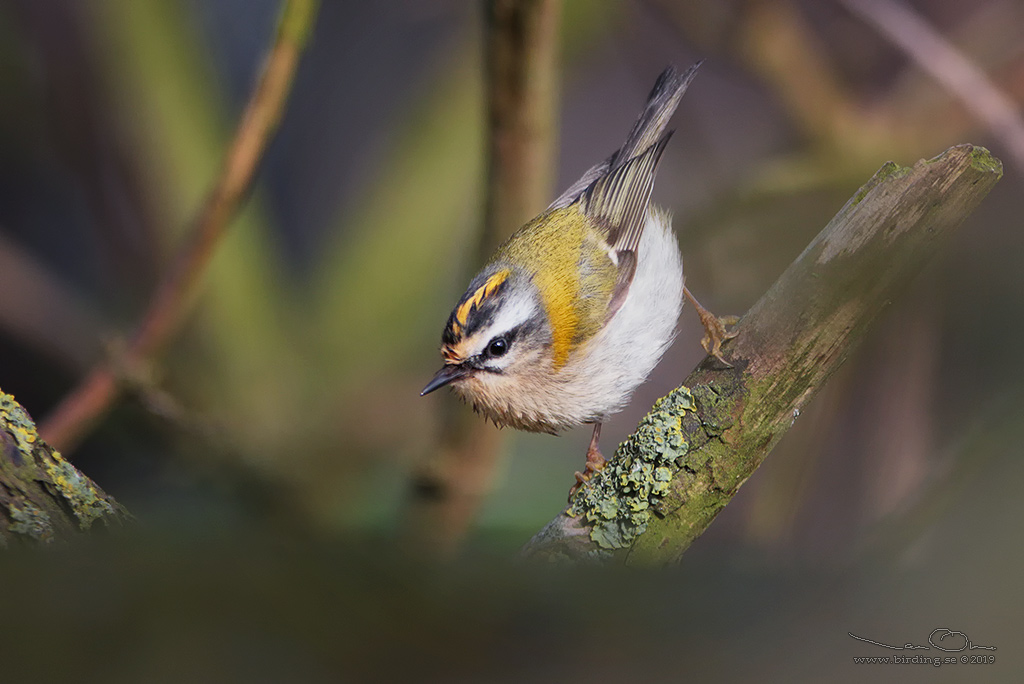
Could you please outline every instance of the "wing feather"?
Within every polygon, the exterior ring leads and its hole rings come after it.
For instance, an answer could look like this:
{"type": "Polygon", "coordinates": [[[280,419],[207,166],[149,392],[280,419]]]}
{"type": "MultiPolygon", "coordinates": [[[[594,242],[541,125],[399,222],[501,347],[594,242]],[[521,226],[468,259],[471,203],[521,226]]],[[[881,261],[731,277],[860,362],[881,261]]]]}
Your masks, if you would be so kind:
{"type": "Polygon", "coordinates": [[[672,132],[665,129],[702,62],[698,62],[681,74],[670,65],[658,78],[641,113],[622,146],[605,160],[592,167],[549,206],[549,211],[564,208],[578,202],[582,212],[603,227],[610,255],[619,269],[605,319],[607,323],[624,302],[636,268],[637,249],[645,226],[647,212],[658,166],[672,132]]]}
{"type": "Polygon", "coordinates": [[[596,219],[608,228],[608,245],[616,252],[634,252],[640,240],[658,163],[671,136],[670,131],[644,152],[596,181],[585,191],[580,199],[582,211],[588,216],[596,219]]]}

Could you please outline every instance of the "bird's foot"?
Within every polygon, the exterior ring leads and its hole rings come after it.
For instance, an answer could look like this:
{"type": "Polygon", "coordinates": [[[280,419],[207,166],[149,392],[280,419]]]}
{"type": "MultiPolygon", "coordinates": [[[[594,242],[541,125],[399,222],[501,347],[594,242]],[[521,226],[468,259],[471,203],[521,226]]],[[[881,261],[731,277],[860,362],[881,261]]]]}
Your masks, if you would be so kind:
{"type": "Polygon", "coordinates": [[[568,498],[571,501],[576,492],[598,472],[604,469],[608,460],[604,458],[594,440],[591,444],[587,451],[585,468],[583,472],[575,472],[576,483],[572,487],[569,492],[568,498]]]}
{"type": "Polygon", "coordinates": [[[715,358],[730,369],[733,365],[724,359],[721,352],[721,347],[724,342],[737,336],[737,332],[728,329],[728,326],[734,326],[739,320],[739,316],[728,316],[718,317],[700,304],[685,286],[684,293],[694,307],[706,332],[700,343],[707,353],[715,358]]]}

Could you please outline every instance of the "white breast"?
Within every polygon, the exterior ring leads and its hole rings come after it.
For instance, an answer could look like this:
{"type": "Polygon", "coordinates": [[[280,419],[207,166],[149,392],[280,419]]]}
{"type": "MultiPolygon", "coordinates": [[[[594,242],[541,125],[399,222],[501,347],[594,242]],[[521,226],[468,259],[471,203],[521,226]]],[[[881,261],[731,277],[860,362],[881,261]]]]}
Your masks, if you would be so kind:
{"type": "Polygon", "coordinates": [[[532,431],[558,432],[585,423],[602,422],[625,406],[633,392],[645,379],[671,344],[682,305],[683,275],[681,258],[668,213],[650,207],[639,246],[636,270],[625,300],[611,320],[592,339],[573,351],[566,365],[556,372],[550,368],[550,354],[539,348],[533,353],[533,362],[520,364],[531,371],[523,371],[514,379],[502,374],[480,373],[454,385],[455,390],[498,423],[532,431]]]}
{"type": "Polygon", "coordinates": [[[579,422],[603,421],[606,417],[621,410],[628,402],[632,393],[648,376],[672,342],[682,305],[684,280],[681,256],[668,213],[651,206],[647,213],[645,228],[639,245],[636,272],[625,300],[619,310],[603,329],[580,350],[563,385],[566,400],[576,405],[573,412],[587,417],[579,422]]]}

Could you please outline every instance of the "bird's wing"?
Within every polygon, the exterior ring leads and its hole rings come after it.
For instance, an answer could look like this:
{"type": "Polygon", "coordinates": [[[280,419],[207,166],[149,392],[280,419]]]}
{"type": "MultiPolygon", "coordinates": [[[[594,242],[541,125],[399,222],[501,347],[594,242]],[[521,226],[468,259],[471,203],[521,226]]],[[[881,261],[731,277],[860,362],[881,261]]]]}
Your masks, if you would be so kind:
{"type": "Polygon", "coordinates": [[[598,179],[586,189],[579,200],[584,214],[594,219],[607,230],[607,240],[610,248],[620,256],[625,252],[634,253],[641,237],[658,164],[672,133],[668,132],[644,151],[616,169],[598,179]]]}
{"type": "Polygon", "coordinates": [[[613,155],[592,167],[577,181],[567,189],[548,207],[547,211],[564,208],[574,203],[582,195],[585,190],[601,177],[607,175],[612,160],[614,159],[615,153],[613,155]]]}
{"type": "Polygon", "coordinates": [[[616,279],[605,320],[610,320],[624,301],[635,272],[637,260],[637,248],[643,229],[657,166],[671,135],[670,131],[644,152],[616,170],[598,179],[583,194],[579,200],[581,211],[605,229],[609,253],[618,268],[616,279]]]}
{"type": "Polygon", "coordinates": [[[645,106],[622,146],[607,159],[591,168],[553,203],[549,209],[562,208],[578,202],[583,213],[593,219],[605,230],[609,253],[619,269],[605,319],[610,321],[624,301],[636,269],[637,250],[643,231],[657,168],[672,132],[665,129],[702,62],[698,62],[681,74],[670,66],[661,73],[649,95],[645,106]]]}

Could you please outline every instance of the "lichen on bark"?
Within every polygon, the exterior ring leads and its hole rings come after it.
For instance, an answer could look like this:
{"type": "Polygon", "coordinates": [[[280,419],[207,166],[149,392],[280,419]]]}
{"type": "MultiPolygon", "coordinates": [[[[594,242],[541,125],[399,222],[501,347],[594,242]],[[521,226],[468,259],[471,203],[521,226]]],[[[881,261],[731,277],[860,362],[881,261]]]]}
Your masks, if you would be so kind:
{"type": "Polygon", "coordinates": [[[39,437],[35,424],[27,412],[13,397],[0,391],[0,545],[7,546],[14,542],[46,544],[92,530],[96,523],[102,523],[102,527],[119,526],[132,518],[125,509],[39,437]]]}
{"type": "Polygon", "coordinates": [[[671,480],[682,464],[689,447],[681,423],[687,411],[694,411],[693,397],[688,388],[680,387],[658,401],[640,423],[636,431],[620,445],[606,467],[600,471],[574,496],[568,511],[570,515],[584,518],[591,524],[590,537],[601,549],[617,549],[625,547],[646,530],[652,509],[668,491],[671,480]]]}
{"type": "Polygon", "coordinates": [[[682,408],[674,402],[675,415],[662,415],[665,399],[656,406],[655,426],[678,426],[686,451],[669,462],[659,441],[646,434],[649,417],[627,444],[632,444],[626,459],[619,463],[621,450],[598,478],[574,500],[573,506],[552,521],[523,548],[524,555],[552,559],[588,559],[598,557],[636,565],[664,564],[677,561],[690,544],[703,532],[793,424],[800,411],[842,363],[853,346],[1002,176],[1002,164],[983,148],[961,144],[936,157],[905,168],[889,161],[852,197],[733,329],[739,334],[722,348],[733,367],[727,368],[708,358],[683,381],[688,403],[682,408]],[[633,485],[624,475],[665,466],[672,472],[666,486],[633,485]],[[642,515],[628,507],[641,507],[642,515]]]}

